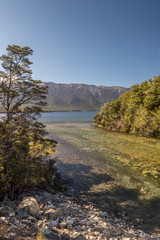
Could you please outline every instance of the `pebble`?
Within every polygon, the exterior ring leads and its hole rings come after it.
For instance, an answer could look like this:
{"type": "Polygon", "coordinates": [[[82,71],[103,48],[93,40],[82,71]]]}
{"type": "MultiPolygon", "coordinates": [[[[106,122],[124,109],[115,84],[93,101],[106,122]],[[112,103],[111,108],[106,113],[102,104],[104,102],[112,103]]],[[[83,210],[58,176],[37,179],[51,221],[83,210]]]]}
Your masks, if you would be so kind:
{"type": "MultiPolygon", "coordinates": [[[[41,228],[46,237],[57,240],[66,240],[70,239],[77,240],[122,240],[140,240],[144,239],[149,240],[160,240],[160,238],[148,234],[141,230],[137,230],[133,225],[128,225],[129,217],[121,215],[121,218],[116,218],[110,215],[106,212],[100,211],[94,207],[90,204],[85,206],[78,204],[71,198],[66,197],[65,195],[60,193],[52,195],[52,194],[45,192],[41,191],[36,193],[35,197],[31,196],[28,198],[34,203],[31,209],[25,208],[20,202],[16,209],[9,209],[11,214],[4,216],[0,216],[0,222],[10,223],[10,228],[8,228],[8,232],[5,237],[8,238],[14,236],[17,229],[24,227],[24,232],[28,231],[31,235],[30,226],[37,226],[37,230],[41,228]],[[20,205],[23,210],[23,213],[20,209],[17,214],[15,214],[20,205]],[[32,211],[32,216],[25,213],[31,213],[32,211]],[[19,219],[18,213],[22,217],[19,219]]],[[[6,209],[4,205],[2,209],[3,214],[7,208],[6,209]]],[[[36,237],[36,230],[35,235],[36,237]]]]}
{"type": "Polygon", "coordinates": [[[61,228],[65,228],[67,225],[67,223],[66,222],[62,222],[59,224],[61,228]]]}

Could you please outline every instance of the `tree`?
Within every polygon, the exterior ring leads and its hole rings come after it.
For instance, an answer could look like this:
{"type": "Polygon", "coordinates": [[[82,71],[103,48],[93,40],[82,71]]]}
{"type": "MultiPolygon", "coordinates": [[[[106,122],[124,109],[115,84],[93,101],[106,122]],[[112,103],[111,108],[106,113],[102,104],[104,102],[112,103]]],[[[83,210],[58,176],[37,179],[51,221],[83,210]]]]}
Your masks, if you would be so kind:
{"type": "Polygon", "coordinates": [[[131,133],[135,133],[141,136],[150,137],[160,138],[160,76],[156,76],[148,81],[142,82],[139,86],[139,83],[131,87],[129,91],[120,96],[118,100],[114,100],[109,104],[105,104],[100,113],[95,116],[95,122],[99,125],[106,128],[123,132],[131,133]]]}
{"type": "Polygon", "coordinates": [[[55,147],[56,141],[50,139],[46,137],[47,133],[43,124],[37,121],[37,117],[39,117],[42,107],[46,105],[45,100],[48,89],[41,81],[32,79],[32,72],[30,68],[32,63],[28,58],[34,51],[28,47],[22,47],[15,45],[8,45],[7,49],[7,54],[0,57],[4,71],[0,71],[0,103],[7,114],[0,123],[0,169],[1,173],[0,180],[5,193],[6,192],[13,196],[15,191],[20,191],[23,187],[37,182],[36,178],[40,180],[45,178],[42,175],[44,165],[43,163],[44,157],[55,151],[52,149],[55,147]],[[18,174],[19,178],[15,179],[18,174]]]}

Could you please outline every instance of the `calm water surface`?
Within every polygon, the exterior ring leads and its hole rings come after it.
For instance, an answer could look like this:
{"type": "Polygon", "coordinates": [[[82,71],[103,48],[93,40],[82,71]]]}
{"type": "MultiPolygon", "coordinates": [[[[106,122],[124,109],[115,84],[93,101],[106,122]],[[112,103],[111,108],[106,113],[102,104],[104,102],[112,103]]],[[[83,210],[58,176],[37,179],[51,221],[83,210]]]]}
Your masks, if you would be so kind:
{"type": "MultiPolygon", "coordinates": [[[[66,121],[52,122],[46,122],[47,129],[51,137],[58,141],[56,157],[57,159],[57,166],[68,186],[68,190],[69,194],[91,202],[101,209],[117,213],[121,212],[125,212],[135,224],[142,225],[148,231],[152,232],[159,231],[160,227],[160,152],[160,140],[141,138],[136,136],[112,132],[95,127],[93,121],[89,123],[81,121],[79,122],[72,119],[73,122],[66,121]]],[[[85,112],[80,112],[78,114],[82,114],[85,112]]],[[[85,119],[86,121],[91,119],[85,119]]]]}
{"type": "Polygon", "coordinates": [[[83,111],[85,112],[80,111],[74,112],[43,112],[41,115],[40,121],[47,123],[50,122],[74,122],[89,121],[93,121],[93,117],[97,114],[97,111],[83,111]]]}

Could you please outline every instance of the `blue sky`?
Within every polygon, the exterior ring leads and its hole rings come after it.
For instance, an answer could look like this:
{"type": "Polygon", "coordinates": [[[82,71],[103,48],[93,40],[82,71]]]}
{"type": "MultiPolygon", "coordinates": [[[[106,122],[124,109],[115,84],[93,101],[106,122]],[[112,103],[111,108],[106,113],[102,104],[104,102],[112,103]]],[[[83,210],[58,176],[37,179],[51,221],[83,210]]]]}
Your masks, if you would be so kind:
{"type": "Polygon", "coordinates": [[[139,83],[160,74],[160,0],[0,0],[0,55],[4,54],[8,44],[14,44],[31,47],[34,51],[32,58],[33,63],[32,67],[34,79],[39,79],[43,81],[50,81],[58,83],[80,83],[110,86],[123,86],[128,87],[134,84],[139,83]]]}

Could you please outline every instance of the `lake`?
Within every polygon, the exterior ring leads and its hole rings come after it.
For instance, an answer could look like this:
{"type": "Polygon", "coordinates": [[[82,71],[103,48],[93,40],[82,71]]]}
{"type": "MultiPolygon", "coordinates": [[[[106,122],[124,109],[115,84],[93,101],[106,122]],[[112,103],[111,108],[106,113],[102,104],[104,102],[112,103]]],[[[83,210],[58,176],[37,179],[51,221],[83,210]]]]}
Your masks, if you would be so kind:
{"type": "Polygon", "coordinates": [[[46,123],[51,122],[74,122],[89,121],[93,121],[93,117],[97,114],[97,111],[75,111],[73,112],[45,112],[41,113],[41,118],[39,120],[46,123]]]}
{"type": "Polygon", "coordinates": [[[52,138],[58,141],[56,157],[57,161],[57,166],[64,180],[68,186],[68,194],[84,201],[91,202],[97,206],[100,210],[106,210],[111,213],[126,213],[135,225],[141,225],[144,230],[152,233],[160,231],[160,145],[160,141],[155,139],[148,139],[131,135],[109,131],[96,127],[92,119],[96,112],[58,112],[56,113],[42,113],[42,119],[46,125],[47,130],[52,138]]]}
{"type": "MultiPolygon", "coordinates": [[[[99,112],[96,111],[76,111],[72,112],[43,112],[42,111],[40,119],[38,120],[44,123],[55,122],[80,122],[84,121],[91,122],[93,121],[93,117],[99,112]]],[[[0,119],[5,116],[5,113],[0,113],[0,119]]]]}

